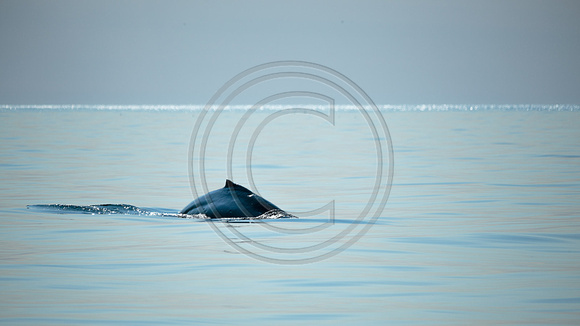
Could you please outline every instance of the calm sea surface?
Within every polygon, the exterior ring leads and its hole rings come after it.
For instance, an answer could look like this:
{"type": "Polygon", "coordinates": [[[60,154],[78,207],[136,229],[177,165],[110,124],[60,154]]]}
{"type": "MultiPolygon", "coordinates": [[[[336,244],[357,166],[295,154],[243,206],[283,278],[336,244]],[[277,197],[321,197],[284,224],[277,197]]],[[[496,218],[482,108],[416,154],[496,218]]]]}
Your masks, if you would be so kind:
{"type": "Polygon", "coordinates": [[[354,222],[373,198],[373,192],[385,192],[385,183],[375,190],[376,178],[387,180],[388,169],[377,172],[381,156],[377,154],[377,140],[364,117],[356,111],[338,110],[334,125],[317,116],[300,113],[278,116],[261,125],[273,112],[258,111],[239,128],[245,111],[223,111],[206,136],[204,157],[200,157],[201,133],[189,159],[191,134],[201,110],[168,110],[134,109],[5,109],[0,111],[0,323],[8,325],[157,324],[177,325],[238,323],[256,325],[332,324],[371,325],[400,324],[578,324],[580,320],[580,111],[490,109],[428,111],[382,110],[393,144],[394,170],[388,203],[375,221],[354,222]],[[191,183],[202,195],[202,174],[210,191],[221,187],[229,176],[301,219],[245,223],[210,222],[174,216],[193,199],[191,183]],[[129,204],[143,208],[143,214],[87,214],[27,209],[33,204],[129,204]],[[237,130],[239,136],[232,142],[232,132],[237,130]]]}

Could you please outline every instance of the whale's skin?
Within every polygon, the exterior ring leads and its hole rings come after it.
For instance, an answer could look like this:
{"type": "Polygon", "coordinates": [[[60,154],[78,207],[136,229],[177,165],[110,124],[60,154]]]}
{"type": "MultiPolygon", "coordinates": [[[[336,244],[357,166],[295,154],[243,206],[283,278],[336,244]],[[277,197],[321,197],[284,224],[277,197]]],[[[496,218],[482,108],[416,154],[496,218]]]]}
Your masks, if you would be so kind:
{"type": "Polygon", "coordinates": [[[179,214],[192,215],[202,214],[212,219],[221,218],[255,218],[267,212],[274,210],[283,211],[274,204],[254,193],[248,189],[229,180],[226,180],[226,184],[223,188],[212,191],[196,199],[180,211],[179,214]]]}

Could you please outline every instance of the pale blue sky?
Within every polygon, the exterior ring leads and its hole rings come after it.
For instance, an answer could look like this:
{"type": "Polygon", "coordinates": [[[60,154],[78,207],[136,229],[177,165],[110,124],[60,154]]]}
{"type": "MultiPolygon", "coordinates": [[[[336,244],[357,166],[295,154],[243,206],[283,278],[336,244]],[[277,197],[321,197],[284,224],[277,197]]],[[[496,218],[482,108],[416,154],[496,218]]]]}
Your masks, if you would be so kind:
{"type": "Polygon", "coordinates": [[[205,104],[218,88],[236,74],[255,65],[278,60],[305,60],[328,66],[350,77],[379,104],[580,104],[580,1],[540,1],[530,0],[508,1],[297,1],[285,2],[263,1],[54,1],[0,0],[0,104],[205,104]]]}

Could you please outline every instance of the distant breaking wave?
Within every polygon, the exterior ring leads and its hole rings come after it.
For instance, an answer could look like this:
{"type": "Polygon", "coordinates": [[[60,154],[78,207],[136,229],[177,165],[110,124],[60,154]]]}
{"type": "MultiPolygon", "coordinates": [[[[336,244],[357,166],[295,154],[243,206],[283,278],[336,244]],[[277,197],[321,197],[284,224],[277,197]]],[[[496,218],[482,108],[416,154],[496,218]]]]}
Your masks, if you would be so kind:
{"type": "MultiPolygon", "coordinates": [[[[439,104],[424,104],[420,105],[377,105],[378,109],[383,112],[445,111],[580,111],[580,105],[562,104],[539,105],[529,104],[507,105],[461,105],[439,104]]],[[[206,105],[99,105],[78,105],[0,105],[0,110],[115,110],[138,111],[200,111],[206,109],[206,105]]],[[[319,110],[324,110],[328,109],[328,105],[315,105],[309,104],[299,105],[272,105],[271,104],[257,108],[264,111],[271,110],[276,111],[285,109],[300,108],[319,110]]],[[[254,107],[251,105],[229,105],[222,108],[225,110],[247,110],[254,107]]],[[[335,110],[346,111],[354,111],[360,108],[354,105],[335,105],[335,110]]],[[[207,109],[215,110],[220,109],[220,106],[212,106],[207,109]]],[[[365,111],[374,109],[369,106],[364,106],[365,111]]]]}

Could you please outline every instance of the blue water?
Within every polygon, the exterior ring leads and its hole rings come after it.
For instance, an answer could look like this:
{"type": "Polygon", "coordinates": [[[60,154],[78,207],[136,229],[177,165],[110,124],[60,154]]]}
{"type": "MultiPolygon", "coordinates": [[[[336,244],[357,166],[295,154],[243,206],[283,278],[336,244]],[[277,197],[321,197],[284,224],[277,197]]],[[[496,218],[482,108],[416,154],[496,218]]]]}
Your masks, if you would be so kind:
{"type": "MultiPolygon", "coordinates": [[[[580,113],[577,107],[545,106],[460,107],[462,106],[382,107],[392,141],[394,160],[392,187],[385,207],[376,220],[357,219],[373,192],[378,166],[376,143],[365,119],[355,110],[338,110],[335,124],[298,114],[275,120],[263,128],[253,143],[251,161],[247,161],[253,126],[249,120],[227,162],[232,129],[243,115],[243,110],[225,110],[209,135],[204,161],[208,190],[220,188],[230,172],[235,182],[249,186],[252,180],[259,194],[300,219],[237,223],[178,218],[174,215],[193,199],[192,184],[201,192],[199,156],[190,157],[190,136],[201,110],[187,107],[84,107],[2,108],[0,115],[0,323],[9,325],[116,324],[291,324],[577,324],[580,317],[580,113]],[[61,204],[72,205],[125,204],[144,209],[149,213],[94,214],[26,209],[34,204],[61,204]],[[190,184],[190,165],[194,178],[190,184]]],[[[255,113],[258,121],[273,113],[266,110],[255,113]]]]}

